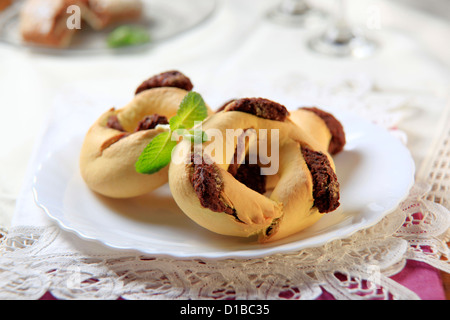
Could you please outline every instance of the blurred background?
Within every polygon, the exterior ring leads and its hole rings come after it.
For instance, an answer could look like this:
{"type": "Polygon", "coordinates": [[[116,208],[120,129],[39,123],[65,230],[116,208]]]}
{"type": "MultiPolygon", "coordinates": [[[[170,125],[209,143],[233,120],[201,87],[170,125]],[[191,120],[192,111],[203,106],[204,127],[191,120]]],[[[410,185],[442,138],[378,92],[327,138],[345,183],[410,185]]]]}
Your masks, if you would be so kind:
{"type": "Polygon", "coordinates": [[[393,0],[404,5],[411,6],[415,8],[424,12],[427,12],[441,18],[446,20],[448,22],[450,19],[450,1],[446,0],[431,0],[427,1],[419,0],[393,0]]]}

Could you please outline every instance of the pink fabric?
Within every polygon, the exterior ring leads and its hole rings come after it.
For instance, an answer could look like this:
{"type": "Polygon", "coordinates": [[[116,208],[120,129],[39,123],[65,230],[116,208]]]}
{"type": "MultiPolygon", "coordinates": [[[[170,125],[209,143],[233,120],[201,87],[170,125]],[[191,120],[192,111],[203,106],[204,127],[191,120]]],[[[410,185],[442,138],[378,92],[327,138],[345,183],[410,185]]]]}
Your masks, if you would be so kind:
{"type": "Polygon", "coordinates": [[[392,279],[413,291],[423,300],[446,300],[445,292],[443,286],[440,271],[432,267],[425,263],[416,261],[408,261],[408,262],[404,270],[400,273],[392,277],[392,279]]]}
{"type": "MultiPolygon", "coordinates": [[[[446,300],[445,294],[440,273],[441,272],[425,263],[416,261],[409,260],[403,270],[400,273],[390,278],[395,281],[416,293],[422,300],[446,300]]],[[[324,293],[320,296],[318,300],[334,300],[333,296],[324,290],[324,293]]]]}
{"type": "MultiPolygon", "coordinates": [[[[398,274],[392,277],[391,279],[401,284],[414,292],[423,300],[446,300],[444,289],[440,275],[440,271],[424,263],[410,260],[407,263],[404,269],[398,274]]],[[[329,293],[324,290],[323,294],[317,300],[334,300],[334,297],[329,293]]],[[[46,293],[40,300],[56,300],[56,298],[50,293],[46,293]]]]}

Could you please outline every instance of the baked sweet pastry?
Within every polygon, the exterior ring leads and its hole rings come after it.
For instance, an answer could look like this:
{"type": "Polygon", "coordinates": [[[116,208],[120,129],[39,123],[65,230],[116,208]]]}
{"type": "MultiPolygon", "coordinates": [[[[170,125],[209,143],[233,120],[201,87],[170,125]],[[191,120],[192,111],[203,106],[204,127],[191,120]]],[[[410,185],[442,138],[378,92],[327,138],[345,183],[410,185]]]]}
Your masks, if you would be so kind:
{"type": "Polygon", "coordinates": [[[75,33],[80,30],[73,28],[67,26],[68,19],[73,13],[67,10],[72,4],[80,7],[81,19],[86,22],[95,30],[100,30],[114,23],[122,21],[130,21],[140,17],[142,12],[142,4],[141,0],[27,0],[22,7],[20,15],[20,32],[24,41],[45,46],[63,48],[69,45],[75,33]]]}
{"type": "Polygon", "coordinates": [[[153,77],[143,83],[130,103],[121,109],[111,109],[103,114],[92,126],[86,135],[82,148],[80,158],[80,168],[82,177],[88,186],[94,191],[105,196],[115,198],[128,198],[146,194],[168,182],[168,167],[151,175],[136,173],[135,164],[144,149],[154,137],[165,131],[163,125],[168,124],[169,119],[176,115],[181,102],[193,87],[188,77],[177,71],[169,71],[153,77]],[[175,86],[182,78],[185,85],[175,86]]]}
{"type": "Polygon", "coordinates": [[[201,129],[214,138],[194,149],[188,141],[182,141],[173,152],[183,158],[183,161],[172,162],[169,169],[169,185],[175,201],[185,214],[202,227],[218,234],[241,237],[257,236],[260,242],[268,242],[284,238],[305,229],[316,222],[326,213],[336,210],[339,206],[340,192],[333,159],[329,151],[332,134],[326,122],[314,112],[303,110],[295,113],[294,119],[284,106],[270,100],[258,98],[246,98],[232,101],[202,123],[201,129]],[[267,154],[263,155],[261,149],[265,144],[272,161],[267,161],[267,154]],[[237,132],[232,139],[226,138],[228,129],[237,132]],[[208,132],[216,129],[216,134],[208,132]],[[274,165],[277,170],[272,171],[274,165]]]}
{"type": "Polygon", "coordinates": [[[2,11],[8,7],[12,4],[13,0],[0,0],[0,11],[2,11]]]}
{"type": "Polygon", "coordinates": [[[20,32],[24,41],[27,42],[52,47],[66,47],[69,45],[76,30],[67,28],[67,20],[69,16],[66,11],[68,5],[68,1],[62,0],[27,0],[22,7],[20,14],[20,32]]]}
{"type": "Polygon", "coordinates": [[[100,30],[112,24],[124,21],[132,21],[139,18],[142,14],[143,4],[141,0],[81,0],[82,17],[93,29],[100,30]]]}
{"type": "Polygon", "coordinates": [[[335,155],[339,153],[343,150],[346,143],[346,137],[344,129],[340,121],[335,118],[335,116],[330,113],[316,107],[303,107],[290,112],[290,119],[305,131],[313,134],[315,139],[326,145],[328,144],[328,151],[331,155],[335,155]],[[324,127],[324,126],[329,130],[319,130],[316,128],[324,127]]]}

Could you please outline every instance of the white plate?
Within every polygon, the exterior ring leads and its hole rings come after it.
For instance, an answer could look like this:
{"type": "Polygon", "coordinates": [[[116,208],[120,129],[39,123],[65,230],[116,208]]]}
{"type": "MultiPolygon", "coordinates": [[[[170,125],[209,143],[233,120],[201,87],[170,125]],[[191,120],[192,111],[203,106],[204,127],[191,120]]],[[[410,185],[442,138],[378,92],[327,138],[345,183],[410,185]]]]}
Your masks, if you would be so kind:
{"type": "Polygon", "coordinates": [[[191,29],[204,21],[213,13],[216,7],[216,1],[214,0],[144,0],[144,8],[142,17],[138,20],[130,22],[124,22],[109,27],[104,30],[96,31],[91,30],[86,26],[76,34],[70,46],[65,49],[53,49],[30,44],[23,42],[20,32],[20,8],[25,0],[17,0],[11,7],[0,13],[0,41],[13,45],[24,47],[50,53],[77,53],[84,52],[91,53],[96,52],[121,51],[135,49],[135,47],[130,47],[111,49],[107,47],[106,40],[109,33],[119,25],[138,25],[148,30],[152,41],[148,44],[137,46],[138,48],[150,46],[191,29]]]}
{"type": "Polygon", "coordinates": [[[110,247],[121,249],[134,249],[147,254],[169,256],[179,258],[251,258],[296,251],[306,248],[320,246],[331,240],[345,238],[357,231],[374,225],[394,209],[407,196],[414,181],[414,163],[408,149],[394,137],[383,129],[357,117],[346,113],[335,113],[345,127],[348,142],[344,151],[335,158],[338,176],[341,186],[341,206],[337,211],[327,214],[315,225],[300,233],[283,240],[268,244],[259,244],[249,240],[218,235],[198,226],[182,213],[171,197],[168,186],[164,187],[152,194],[128,200],[112,200],[95,194],[86,187],[79,173],[78,166],[79,151],[81,147],[83,136],[78,137],[62,149],[56,150],[47,156],[36,172],[33,187],[36,203],[64,229],[74,232],[83,238],[98,241],[110,247]]]}

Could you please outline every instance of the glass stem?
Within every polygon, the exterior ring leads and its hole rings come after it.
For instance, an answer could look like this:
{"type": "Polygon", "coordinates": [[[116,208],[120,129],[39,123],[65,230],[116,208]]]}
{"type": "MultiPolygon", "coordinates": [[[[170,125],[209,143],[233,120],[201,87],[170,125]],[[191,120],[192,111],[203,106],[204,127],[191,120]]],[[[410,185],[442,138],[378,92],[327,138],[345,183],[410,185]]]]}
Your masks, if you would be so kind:
{"type": "Polygon", "coordinates": [[[309,6],[305,0],[282,0],[279,6],[279,9],[281,13],[292,15],[300,15],[305,13],[309,10],[309,6]]]}
{"type": "Polygon", "coordinates": [[[344,0],[338,0],[338,10],[336,22],[338,27],[341,28],[349,28],[348,20],[347,15],[347,2],[344,0]]]}
{"type": "Polygon", "coordinates": [[[338,5],[336,17],[334,25],[330,27],[327,33],[327,37],[333,42],[338,44],[342,44],[347,43],[352,40],[354,36],[353,31],[348,21],[347,12],[347,0],[337,0],[337,5],[338,5]]]}

